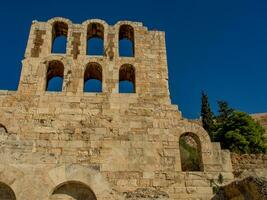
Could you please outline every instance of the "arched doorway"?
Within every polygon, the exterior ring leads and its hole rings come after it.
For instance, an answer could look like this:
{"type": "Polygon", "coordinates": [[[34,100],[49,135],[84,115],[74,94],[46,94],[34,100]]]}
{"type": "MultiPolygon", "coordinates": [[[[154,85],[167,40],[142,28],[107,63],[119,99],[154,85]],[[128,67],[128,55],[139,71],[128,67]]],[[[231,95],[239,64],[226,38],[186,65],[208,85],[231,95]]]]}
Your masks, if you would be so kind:
{"type": "Polygon", "coordinates": [[[93,191],[85,184],[77,181],[69,181],[59,185],[53,192],[50,198],[50,200],[97,200],[95,195],[93,191]]]}
{"type": "Polygon", "coordinates": [[[196,134],[189,132],[188,132],[181,135],[179,141],[180,156],[181,160],[181,165],[182,171],[203,171],[203,167],[201,151],[201,144],[199,138],[196,134]]]}

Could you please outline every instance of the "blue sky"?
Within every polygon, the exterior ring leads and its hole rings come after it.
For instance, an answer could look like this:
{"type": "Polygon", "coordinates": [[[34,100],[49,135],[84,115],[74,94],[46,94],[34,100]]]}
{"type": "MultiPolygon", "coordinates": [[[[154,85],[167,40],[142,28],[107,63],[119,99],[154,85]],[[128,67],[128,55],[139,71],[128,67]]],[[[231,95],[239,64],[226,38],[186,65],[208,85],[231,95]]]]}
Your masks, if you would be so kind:
{"type": "Polygon", "coordinates": [[[169,80],[172,103],[177,104],[185,117],[190,118],[198,118],[200,111],[200,99],[202,90],[207,91],[213,110],[217,109],[216,100],[226,100],[234,108],[251,113],[267,112],[267,1],[254,0],[210,0],[162,1],[144,0],[126,1],[118,0],[108,1],[104,0],[100,1],[70,1],[66,0],[24,1],[15,0],[2,2],[0,8],[1,25],[0,42],[2,46],[0,50],[1,67],[0,80],[0,89],[16,90],[20,75],[21,65],[32,20],[45,21],[56,16],[66,17],[76,23],[80,23],[87,19],[94,18],[100,18],[113,25],[120,20],[142,21],[149,29],[158,29],[166,32],[166,38],[169,73],[169,80]]]}

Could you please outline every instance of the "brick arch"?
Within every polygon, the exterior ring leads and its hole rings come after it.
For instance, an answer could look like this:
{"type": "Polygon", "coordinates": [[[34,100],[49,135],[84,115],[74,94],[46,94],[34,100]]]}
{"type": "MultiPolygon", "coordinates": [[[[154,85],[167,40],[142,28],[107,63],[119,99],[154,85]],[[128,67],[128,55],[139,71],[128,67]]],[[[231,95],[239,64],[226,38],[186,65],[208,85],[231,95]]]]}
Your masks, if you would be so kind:
{"type": "MultiPolygon", "coordinates": [[[[101,92],[103,92],[103,69],[101,65],[97,62],[88,62],[85,66],[84,71],[83,80],[83,90],[85,93],[85,86],[86,82],[91,80],[94,79],[99,81],[99,84],[101,84],[101,92]]],[[[94,92],[96,91],[92,91],[90,92],[94,92]]]]}
{"type": "Polygon", "coordinates": [[[101,65],[97,62],[90,62],[86,64],[84,72],[84,81],[86,81],[93,78],[94,79],[98,79],[96,80],[102,81],[103,79],[103,69],[101,65]]]}
{"type": "Polygon", "coordinates": [[[89,55],[97,55],[95,54],[90,54],[90,51],[93,51],[94,53],[94,50],[91,45],[90,47],[90,42],[95,39],[98,39],[95,41],[98,41],[98,45],[97,47],[102,49],[102,53],[98,55],[104,55],[104,51],[105,33],[105,27],[100,23],[96,22],[92,22],[88,24],[86,30],[86,54],[89,55]]]}
{"type": "Polygon", "coordinates": [[[134,43],[135,37],[134,31],[135,33],[135,31],[133,26],[129,24],[121,24],[119,28],[119,41],[122,38],[126,38],[130,40],[134,43]]]}
{"type": "Polygon", "coordinates": [[[4,126],[1,122],[0,125],[0,141],[4,141],[8,138],[9,134],[7,129],[6,126],[4,126]]]}
{"type": "Polygon", "coordinates": [[[96,34],[92,34],[103,40],[103,56],[106,55],[106,52],[109,41],[108,43],[108,34],[109,26],[107,22],[103,20],[99,19],[89,19],[91,20],[87,20],[82,23],[83,28],[84,32],[82,41],[80,42],[85,44],[81,46],[84,48],[82,50],[83,54],[87,54],[87,43],[88,37],[92,36],[90,34],[88,35],[88,31],[91,25],[94,24],[98,26],[96,34]],[[102,30],[102,31],[99,30],[103,29],[102,30]]]}
{"type": "Polygon", "coordinates": [[[134,94],[136,91],[136,68],[131,64],[127,64],[129,63],[125,64],[124,64],[120,66],[119,71],[119,82],[122,81],[128,81],[132,83],[134,88],[134,94]]]}
{"type": "Polygon", "coordinates": [[[16,196],[14,192],[11,187],[8,187],[10,186],[2,182],[0,182],[0,199],[7,200],[16,200],[16,196]]]}
{"type": "Polygon", "coordinates": [[[89,24],[93,23],[97,23],[100,24],[105,28],[107,28],[109,26],[107,22],[101,19],[90,19],[85,21],[81,24],[84,25],[86,28],[89,24]]]}
{"type": "Polygon", "coordinates": [[[93,200],[97,200],[96,196],[92,190],[89,186],[81,182],[77,181],[68,181],[63,183],[62,183],[55,188],[50,198],[51,200],[55,199],[59,199],[57,197],[67,196],[72,198],[76,200],[87,199],[93,200]]]}
{"type": "MultiPolygon", "coordinates": [[[[63,63],[64,66],[67,66],[69,62],[70,64],[71,60],[72,59],[68,59],[66,56],[62,55],[50,55],[48,56],[47,56],[41,59],[40,64],[45,64],[53,60],[57,60],[63,63]]],[[[72,62],[71,64],[73,64],[72,62]]]]}
{"type": "Polygon", "coordinates": [[[21,126],[20,122],[19,124],[18,122],[14,117],[7,115],[4,113],[3,112],[1,116],[0,114],[0,124],[6,128],[3,129],[6,129],[6,133],[11,134],[16,134],[21,130],[19,130],[21,126]]]}
{"type": "MultiPolygon", "coordinates": [[[[6,190],[10,192],[11,199],[6,199],[9,200],[15,200],[16,198],[19,194],[23,189],[21,181],[22,181],[24,177],[24,173],[17,168],[13,166],[0,164],[0,175],[1,173],[0,180],[0,185],[3,184],[2,186],[6,187],[8,189],[6,190]]],[[[0,198],[1,200],[1,195],[0,198]]]]}
{"type": "Polygon", "coordinates": [[[181,134],[179,138],[179,145],[180,155],[181,165],[182,171],[203,171],[202,153],[202,146],[199,137],[194,133],[190,132],[186,132],[182,134],[181,134]],[[197,157],[195,157],[198,162],[199,163],[194,163],[193,169],[192,167],[192,163],[190,169],[183,169],[183,163],[187,161],[185,160],[188,160],[188,158],[184,158],[181,153],[182,144],[181,142],[181,138],[183,138],[183,137],[189,141],[184,142],[186,143],[184,144],[190,144],[191,142],[191,145],[187,146],[188,148],[189,146],[194,147],[190,150],[192,151],[194,149],[198,152],[196,153],[195,151],[197,157]]]}
{"type": "MultiPolygon", "coordinates": [[[[47,74],[48,67],[50,62],[56,61],[62,63],[64,67],[64,70],[63,77],[66,77],[67,75],[72,73],[72,67],[74,64],[72,60],[72,59],[69,58],[62,55],[50,55],[46,57],[44,57],[40,62],[37,71],[38,76],[40,79],[40,85],[38,85],[39,91],[45,91],[47,82],[46,78],[47,74]]],[[[65,82],[63,79],[63,88],[65,87],[65,82]]],[[[63,91],[63,89],[61,90],[63,91]]]]}
{"type": "Polygon", "coordinates": [[[183,131],[178,134],[178,141],[180,141],[180,137],[186,133],[189,133],[194,134],[195,139],[197,137],[201,146],[201,154],[203,167],[203,171],[207,170],[206,169],[206,166],[211,163],[213,153],[213,149],[212,144],[210,138],[208,134],[204,129],[204,128],[197,124],[190,122],[186,121],[184,122],[180,122],[182,123],[178,126],[181,127],[183,131]]]}
{"type": "Polygon", "coordinates": [[[56,188],[64,183],[69,182],[75,182],[82,183],[87,186],[94,192],[96,199],[108,198],[115,199],[119,199],[120,195],[114,192],[109,183],[104,176],[102,176],[100,172],[88,166],[84,166],[77,164],[68,164],[66,165],[61,165],[54,168],[49,171],[48,174],[52,184],[49,185],[49,196],[51,196],[56,188]]]}
{"type": "Polygon", "coordinates": [[[103,39],[104,41],[104,37],[105,27],[100,23],[96,22],[92,22],[88,24],[87,27],[87,40],[93,37],[97,37],[103,39]]]}
{"type": "Polygon", "coordinates": [[[135,22],[124,20],[123,21],[119,21],[113,26],[117,29],[122,25],[129,25],[133,27],[134,28],[138,27],[142,27],[143,25],[143,23],[141,22],[135,22]]]}
{"type": "Polygon", "coordinates": [[[66,44],[65,42],[66,47],[65,51],[63,52],[67,54],[67,51],[69,39],[70,34],[69,36],[70,31],[69,31],[72,24],[73,23],[69,20],[65,18],[56,17],[49,20],[48,19],[48,24],[50,24],[51,40],[50,52],[53,53],[53,45],[57,37],[64,36],[66,39],[66,44]]]}
{"type": "Polygon", "coordinates": [[[66,18],[60,17],[56,17],[49,19],[47,22],[52,25],[56,22],[63,22],[67,24],[68,24],[68,26],[72,25],[73,24],[72,21],[66,18]]]}
{"type": "Polygon", "coordinates": [[[6,127],[7,126],[4,126],[1,122],[0,125],[0,129],[2,129],[6,132],[4,133],[8,133],[8,131],[6,127]]]}
{"type": "MultiPolygon", "coordinates": [[[[127,49],[132,52],[131,53],[131,54],[126,56],[134,57],[135,55],[135,31],[134,27],[129,24],[122,24],[119,26],[118,33],[118,50],[119,56],[121,56],[120,51],[121,47],[122,49],[120,41],[125,39],[128,43],[129,44],[127,49]]],[[[121,55],[124,56],[126,55],[121,55]]]]}

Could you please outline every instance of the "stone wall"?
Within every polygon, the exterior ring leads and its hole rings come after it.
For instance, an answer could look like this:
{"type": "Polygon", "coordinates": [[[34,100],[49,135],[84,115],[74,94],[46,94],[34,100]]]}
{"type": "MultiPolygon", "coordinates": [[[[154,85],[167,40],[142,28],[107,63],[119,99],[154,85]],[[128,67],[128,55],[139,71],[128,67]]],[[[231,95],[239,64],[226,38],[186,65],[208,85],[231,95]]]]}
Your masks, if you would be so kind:
{"type": "MultiPolygon", "coordinates": [[[[217,178],[219,174],[223,174],[226,182],[233,180],[231,160],[229,151],[221,149],[219,143],[212,143],[207,133],[201,126],[183,119],[177,106],[170,103],[168,84],[168,75],[164,32],[158,31],[150,31],[139,22],[121,21],[112,26],[101,20],[88,20],[81,24],[75,24],[65,18],[54,18],[46,22],[33,22],[25,54],[18,91],[0,91],[0,122],[1,126],[0,139],[0,182],[5,184],[13,191],[18,200],[38,199],[42,200],[63,199],[79,199],[78,195],[88,195],[98,200],[141,199],[158,197],[162,199],[208,199],[213,195],[209,180],[217,178]],[[182,171],[179,143],[180,136],[188,133],[195,136],[199,142],[202,167],[200,171],[182,171]],[[102,69],[101,79],[103,91],[99,93],[84,93],[83,88],[85,73],[88,63],[97,63],[102,69]],[[88,28],[92,23],[96,23],[97,32],[104,29],[103,37],[105,53],[101,56],[91,56],[86,54],[86,41],[88,34],[88,28]],[[126,35],[134,40],[134,57],[119,57],[118,50],[119,30],[122,25],[131,26],[130,30],[134,30],[134,34],[126,35]],[[61,92],[52,92],[46,91],[48,73],[51,62],[63,64],[63,86],[61,92]],[[129,78],[135,83],[135,92],[130,94],[123,94],[118,92],[120,67],[131,65],[134,69],[134,75],[129,78]],[[67,49],[66,54],[55,54],[50,52],[53,39],[57,34],[64,34],[67,38],[67,49]],[[82,192],[76,189],[82,187],[82,192]]],[[[124,74],[130,71],[124,70],[124,74]]]]}
{"type": "Polygon", "coordinates": [[[235,176],[240,177],[244,177],[250,175],[255,175],[267,178],[267,154],[242,154],[240,155],[235,153],[231,153],[231,157],[233,169],[235,176]]]}

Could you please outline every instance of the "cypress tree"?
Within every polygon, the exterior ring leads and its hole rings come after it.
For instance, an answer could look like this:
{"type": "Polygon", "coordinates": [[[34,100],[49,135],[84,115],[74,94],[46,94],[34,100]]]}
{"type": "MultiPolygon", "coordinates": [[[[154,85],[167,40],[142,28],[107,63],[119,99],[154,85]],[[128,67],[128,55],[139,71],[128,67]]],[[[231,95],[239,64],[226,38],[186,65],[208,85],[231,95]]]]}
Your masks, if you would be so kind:
{"type": "Polygon", "coordinates": [[[227,102],[225,101],[218,101],[218,103],[219,111],[218,109],[219,114],[217,118],[216,119],[218,123],[219,121],[219,123],[224,121],[229,118],[229,116],[233,113],[234,109],[230,108],[227,102]]]}
{"type": "Polygon", "coordinates": [[[206,93],[202,92],[202,96],[201,101],[202,102],[201,107],[201,118],[203,127],[208,133],[212,141],[214,141],[215,137],[214,136],[214,116],[211,110],[210,105],[208,99],[208,97],[206,93]]]}

